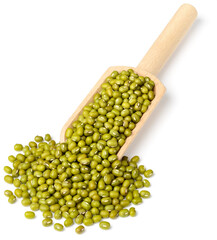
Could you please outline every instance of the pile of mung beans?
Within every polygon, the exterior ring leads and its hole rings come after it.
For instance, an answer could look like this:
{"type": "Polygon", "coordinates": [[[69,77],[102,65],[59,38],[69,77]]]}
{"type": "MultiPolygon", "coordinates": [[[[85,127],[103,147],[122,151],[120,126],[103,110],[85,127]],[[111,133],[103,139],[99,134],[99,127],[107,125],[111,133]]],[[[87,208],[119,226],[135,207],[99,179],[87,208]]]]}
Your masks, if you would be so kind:
{"type": "Polygon", "coordinates": [[[14,192],[5,189],[5,194],[8,198],[9,203],[15,203],[17,198],[21,198],[22,205],[31,209],[24,214],[26,218],[31,219],[35,218],[35,211],[41,210],[43,217],[42,225],[49,228],[53,223],[53,218],[58,221],[64,218],[64,225],[57,221],[54,225],[54,230],[61,231],[66,227],[70,227],[75,223],[79,225],[75,230],[80,235],[85,229],[83,225],[88,226],[98,223],[100,228],[105,230],[110,228],[110,223],[103,220],[108,218],[113,219],[119,217],[136,216],[136,209],[130,205],[137,205],[142,203],[144,199],[150,197],[150,191],[138,189],[151,186],[147,179],[153,175],[152,169],[146,169],[144,165],[138,165],[139,157],[135,156],[129,160],[125,155],[122,159],[118,159],[117,154],[126,141],[154,98],[154,82],[148,77],[139,76],[130,68],[121,72],[113,71],[102,85],[99,93],[95,94],[93,101],[83,108],[83,112],[66,132],[66,143],[57,143],[51,139],[50,133],[44,136],[37,136],[25,146],[17,143],[13,148],[20,153],[9,156],[8,160],[12,163],[12,167],[5,166],[4,171],[8,174],[3,178],[8,184],[13,184],[15,188],[14,192]]]}

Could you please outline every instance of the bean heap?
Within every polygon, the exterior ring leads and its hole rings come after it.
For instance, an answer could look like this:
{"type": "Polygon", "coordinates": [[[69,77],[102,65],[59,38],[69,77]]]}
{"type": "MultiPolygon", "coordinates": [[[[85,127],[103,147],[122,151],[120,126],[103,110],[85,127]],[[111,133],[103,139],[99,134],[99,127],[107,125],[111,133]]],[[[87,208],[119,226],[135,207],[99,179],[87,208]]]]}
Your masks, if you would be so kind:
{"type": "Polygon", "coordinates": [[[66,132],[66,143],[56,143],[48,133],[43,137],[37,136],[25,146],[18,144],[14,145],[14,150],[22,152],[8,157],[13,167],[5,166],[4,169],[7,174],[4,178],[6,182],[15,186],[14,194],[10,189],[5,191],[9,203],[15,203],[17,198],[21,198],[22,206],[29,206],[32,211],[25,212],[25,217],[31,219],[35,217],[34,211],[40,210],[44,218],[42,222],[43,226],[47,227],[53,225],[53,218],[57,220],[64,218],[64,226],[58,222],[54,224],[54,229],[61,232],[65,227],[69,227],[75,223],[79,225],[75,230],[80,235],[84,230],[84,226],[89,226],[99,222],[100,229],[110,229],[110,223],[101,220],[108,218],[135,216],[136,212],[135,207],[130,207],[131,203],[135,205],[142,203],[143,199],[150,197],[150,192],[146,190],[137,190],[144,187],[149,187],[150,183],[146,178],[153,176],[153,170],[147,169],[142,165],[138,166],[139,157],[135,156],[129,160],[125,155],[121,160],[116,155],[132,132],[154,98],[154,82],[148,77],[139,76],[130,69],[119,73],[115,70],[102,85],[101,91],[95,95],[93,101],[83,108],[83,112],[66,132]]]}
{"type": "MultiPolygon", "coordinates": [[[[153,81],[148,77],[139,76],[130,69],[127,71],[123,70],[120,74],[116,71],[111,74],[102,85],[101,91],[94,96],[93,101],[83,108],[83,112],[72,125],[72,128],[68,128],[66,131],[66,135],[68,146],[75,158],[77,153],[85,154],[88,156],[89,162],[92,160],[99,162],[103,159],[107,159],[112,162],[118,159],[116,155],[119,150],[124,144],[127,137],[129,137],[142,116],[147,110],[151,102],[155,97],[153,89],[155,85],[153,81]]],[[[88,161],[86,156],[84,160],[88,161]]]]}

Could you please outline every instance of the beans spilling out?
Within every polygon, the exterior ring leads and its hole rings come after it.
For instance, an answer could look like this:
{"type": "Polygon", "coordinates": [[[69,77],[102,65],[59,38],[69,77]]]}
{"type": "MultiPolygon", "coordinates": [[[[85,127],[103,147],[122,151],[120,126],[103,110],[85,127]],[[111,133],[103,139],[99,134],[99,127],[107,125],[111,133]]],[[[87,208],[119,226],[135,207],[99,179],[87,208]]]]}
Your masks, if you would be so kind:
{"type": "Polygon", "coordinates": [[[42,226],[48,227],[54,224],[54,230],[63,231],[64,227],[70,227],[75,223],[79,225],[74,231],[80,235],[85,229],[83,225],[88,226],[98,223],[100,228],[106,230],[110,228],[110,223],[103,220],[108,218],[113,219],[120,217],[136,216],[136,209],[131,204],[136,205],[141,204],[145,198],[150,198],[150,191],[139,189],[150,186],[150,182],[146,179],[154,175],[151,169],[146,169],[144,165],[138,165],[139,157],[135,156],[129,160],[125,155],[121,160],[116,155],[132,132],[154,98],[154,82],[148,77],[139,76],[130,69],[119,73],[115,70],[102,85],[101,91],[95,95],[93,101],[83,108],[83,112],[66,132],[66,143],[56,143],[48,133],[44,137],[38,136],[26,146],[17,143],[13,148],[19,152],[16,156],[10,155],[7,159],[12,163],[12,167],[7,166],[3,167],[7,175],[3,178],[7,183],[13,184],[15,188],[14,192],[8,190],[4,191],[9,203],[15,203],[17,198],[21,198],[22,205],[31,209],[24,214],[26,218],[31,219],[35,217],[35,211],[40,210],[43,216],[42,226]],[[61,222],[53,223],[53,219],[61,222]]]}

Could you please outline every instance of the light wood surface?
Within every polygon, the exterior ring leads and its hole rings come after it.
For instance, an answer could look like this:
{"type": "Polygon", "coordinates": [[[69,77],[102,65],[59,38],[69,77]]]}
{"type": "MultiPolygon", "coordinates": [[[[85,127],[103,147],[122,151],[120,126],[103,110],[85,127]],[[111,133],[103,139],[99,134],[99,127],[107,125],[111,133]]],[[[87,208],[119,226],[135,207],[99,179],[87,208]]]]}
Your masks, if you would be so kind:
{"type": "Polygon", "coordinates": [[[176,48],[183,38],[193,23],[197,16],[197,11],[192,5],[188,4],[183,4],[177,11],[165,28],[159,36],[155,41],[142,60],[137,67],[137,69],[144,69],[152,74],[157,75],[163,67],[176,48]]]}
{"type": "Polygon", "coordinates": [[[71,127],[72,122],[76,121],[78,117],[82,112],[84,106],[93,101],[93,97],[101,88],[102,83],[104,83],[106,78],[115,70],[121,72],[119,71],[130,69],[128,68],[134,69],[135,72],[142,76],[147,76],[151,78],[155,83],[155,98],[151,103],[147,111],[145,112],[133,131],[131,136],[127,138],[125,144],[121,148],[118,153],[119,160],[123,155],[127,148],[132,142],[135,138],[137,134],[159,102],[163,96],[165,91],[164,85],[159,81],[155,75],[161,70],[163,66],[166,62],[188,30],[197,16],[197,12],[195,8],[189,4],[185,4],[181,6],[160,35],[142,60],[136,68],[124,66],[116,66],[108,68],[107,70],[82,102],[64,125],[61,132],[60,138],[60,142],[65,142],[65,132],[68,127],[71,127]]]}

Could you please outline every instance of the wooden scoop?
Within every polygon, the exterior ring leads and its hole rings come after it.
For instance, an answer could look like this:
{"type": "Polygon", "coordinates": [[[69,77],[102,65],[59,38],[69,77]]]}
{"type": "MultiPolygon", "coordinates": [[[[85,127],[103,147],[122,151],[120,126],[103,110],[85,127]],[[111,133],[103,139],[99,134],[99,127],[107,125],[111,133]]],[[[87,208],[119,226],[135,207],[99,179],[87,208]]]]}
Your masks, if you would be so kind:
{"type": "Polygon", "coordinates": [[[102,83],[104,83],[106,78],[115,70],[121,72],[122,70],[133,69],[138,75],[150,77],[155,83],[155,97],[152,101],[148,109],[143,115],[132,132],[132,135],[127,138],[125,143],[120,149],[118,153],[118,160],[122,157],[125,151],[130,144],[134,139],[136,135],[144,124],[163,96],[165,91],[164,85],[158,80],[156,76],[160,71],[168,59],[174,51],[186,33],[193,23],[197,15],[196,9],[191,5],[187,4],[183,4],[177,11],[163,31],[151,47],[142,60],[136,68],[124,66],[116,66],[108,68],[107,70],[96,84],[62,128],[60,139],[60,142],[64,142],[66,140],[65,136],[65,132],[68,127],[71,127],[72,122],[76,121],[79,115],[82,113],[83,107],[93,101],[93,97],[96,93],[100,91],[102,83]]]}

